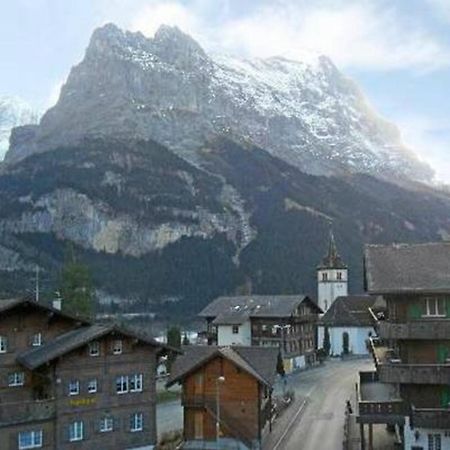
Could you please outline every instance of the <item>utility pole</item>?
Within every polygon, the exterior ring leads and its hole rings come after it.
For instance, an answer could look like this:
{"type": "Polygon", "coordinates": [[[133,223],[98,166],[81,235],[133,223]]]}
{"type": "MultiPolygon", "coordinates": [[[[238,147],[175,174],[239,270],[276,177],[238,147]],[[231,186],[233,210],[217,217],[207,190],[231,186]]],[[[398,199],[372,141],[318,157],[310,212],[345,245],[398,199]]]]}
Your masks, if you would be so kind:
{"type": "Polygon", "coordinates": [[[39,302],[39,294],[40,296],[39,287],[39,267],[40,266],[36,265],[35,274],[35,301],[38,302],[39,302]]]}

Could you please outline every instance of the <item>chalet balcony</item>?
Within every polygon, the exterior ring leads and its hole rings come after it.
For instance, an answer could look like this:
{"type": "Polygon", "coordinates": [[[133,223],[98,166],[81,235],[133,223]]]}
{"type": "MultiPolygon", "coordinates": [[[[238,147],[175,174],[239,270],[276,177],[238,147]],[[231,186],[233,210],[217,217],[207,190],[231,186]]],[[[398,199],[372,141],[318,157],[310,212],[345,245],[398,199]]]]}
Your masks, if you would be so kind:
{"type": "Polygon", "coordinates": [[[55,401],[53,398],[48,400],[42,400],[19,402],[14,402],[0,403],[0,426],[23,423],[34,421],[42,421],[52,419],[55,415],[55,401]]]}
{"type": "Polygon", "coordinates": [[[378,330],[378,334],[381,339],[391,340],[406,339],[431,340],[448,339],[450,335],[450,320],[446,319],[424,319],[422,320],[415,320],[405,323],[397,323],[386,321],[379,321],[377,326],[378,330]]]}
{"type": "Polygon", "coordinates": [[[429,408],[425,409],[421,408],[420,409],[412,408],[411,417],[412,423],[414,427],[428,428],[435,429],[450,429],[450,409],[439,409],[429,408]]]}
{"type": "Polygon", "coordinates": [[[396,362],[394,363],[383,363],[378,366],[378,372],[380,380],[385,383],[418,384],[439,384],[446,385],[450,384],[450,364],[405,364],[396,362]]]}
{"type": "Polygon", "coordinates": [[[398,395],[394,386],[385,383],[381,383],[378,379],[377,372],[360,372],[360,381],[357,391],[358,397],[358,409],[359,413],[358,418],[359,423],[403,424],[407,409],[404,402],[398,395]]]}

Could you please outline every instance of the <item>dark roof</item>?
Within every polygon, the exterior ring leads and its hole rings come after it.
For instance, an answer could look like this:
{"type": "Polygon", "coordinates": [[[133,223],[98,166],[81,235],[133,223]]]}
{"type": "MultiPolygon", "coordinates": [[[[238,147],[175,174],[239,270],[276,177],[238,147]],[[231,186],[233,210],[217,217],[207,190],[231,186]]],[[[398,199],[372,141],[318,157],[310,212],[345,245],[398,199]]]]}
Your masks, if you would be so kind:
{"type": "Polygon", "coordinates": [[[450,293],[450,242],[441,242],[439,243],[415,244],[398,244],[385,246],[377,245],[368,245],[365,249],[365,271],[367,292],[375,294],[402,293],[450,293]]]}
{"type": "Polygon", "coordinates": [[[288,317],[292,315],[297,307],[304,302],[307,303],[315,309],[318,314],[322,312],[315,302],[308,297],[303,295],[276,296],[268,295],[250,295],[246,296],[227,296],[219,297],[204,308],[198,315],[202,317],[215,317],[214,324],[240,324],[251,318],[262,317],[288,317]]]}
{"type": "Polygon", "coordinates": [[[0,313],[2,313],[13,309],[19,306],[30,306],[62,317],[83,324],[88,324],[92,322],[86,317],[72,314],[62,311],[44,303],[36,301],[30,297],[19,297],[21,298],[5,299],[0,299],[0,313]]]}
{"type": "Polygon", "coordinates": [[[110,333],[116,333],[133,337],[153,346],[172,351],[179,351],[160,343],[152,338],[128,329],[111,325],[94,324],[89,326],[84,326],[68,332],[61,335],[44,345],[26,351],[17,356],[17,361],[29,369],[33,370],[51,361],[110,333]]]}
{"type": "Polygon", "coordinates": [[[324,325],[329,326],[365,327],[373,325],[372,317],[369,310],[375,303],[377,301],[377,297],[367,296],[360,296],[355,295],[351,296],[341,296],[336,299],[322,318],[321,321],[324,325]]]}
{"type": "Polygon", "coordinates": [[[337,250],[336,242],[335,241],[334,234],[332,230],[330,230],[330,234],[327,254],[325,256],[322,260],[321,264],[316,268],[321,269],[346,269],[347,267],[343,261],[337,250]]]}
{"type": "Polygon", "coordinates": [[[171,369],[171,374],[167,386],[169,386],[181,381],[191,373],[212,359],[219,357],[225,358],[267,386],[272,387],[276,377],[276,371],[279,349],[267,347],[253,347],[235,346],[229,347],[207,346],[187,346],[183,348],[184,354],[177,357],[171,369]]]}

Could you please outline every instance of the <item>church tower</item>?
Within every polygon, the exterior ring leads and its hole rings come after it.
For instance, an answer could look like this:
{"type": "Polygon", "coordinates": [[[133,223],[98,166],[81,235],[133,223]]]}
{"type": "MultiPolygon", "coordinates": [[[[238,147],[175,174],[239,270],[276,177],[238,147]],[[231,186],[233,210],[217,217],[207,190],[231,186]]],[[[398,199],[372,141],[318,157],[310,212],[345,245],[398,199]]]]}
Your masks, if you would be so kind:
{"type": "Polygon", "coordinates": [[[318,305],[325,313],[338,296],[348,296],[348,269],[338,253],[333,232],[331,229],[329,240],[328,251],[322,262],[317,268],[318,294],[318,305]]]}

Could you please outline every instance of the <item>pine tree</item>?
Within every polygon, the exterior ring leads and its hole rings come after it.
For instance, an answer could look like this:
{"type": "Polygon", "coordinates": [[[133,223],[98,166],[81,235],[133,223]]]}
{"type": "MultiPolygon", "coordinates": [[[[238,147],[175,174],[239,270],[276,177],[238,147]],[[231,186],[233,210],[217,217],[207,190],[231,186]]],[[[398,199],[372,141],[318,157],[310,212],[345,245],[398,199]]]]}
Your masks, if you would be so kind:
{"type": "Polygon", "coordinates": [[[185,346],[190,345],[190,342],[186,332],[184,334],[182,343],[184,347],[185,346]]]}
{"type": "Polygon", "coordinates": [[[330,336],[328,327],[325,327],[324,331],[323,348],[324,352],[326,356],[329,356],[331,348],[330,336]]]}
{"type": "Polygon", "coordinates": [[[283,377],[285,376],[285,370],[282,356],[280,351],[278,354],[277,364],[276,369],[278,374],[283,377]]]}
{"type": "MultiPolygon", "coordinates": [[[[179,327],[175,326],[171,326],[167,331],[167,344],[171,347],[178,349],[182,348],[181,347],[181,333],[179,327]]],[[[171,367],[176,357],[176,355],[174,352],[170,352],[168,356],[167,363],[167,369],[170,374],[171,367]]]]}

